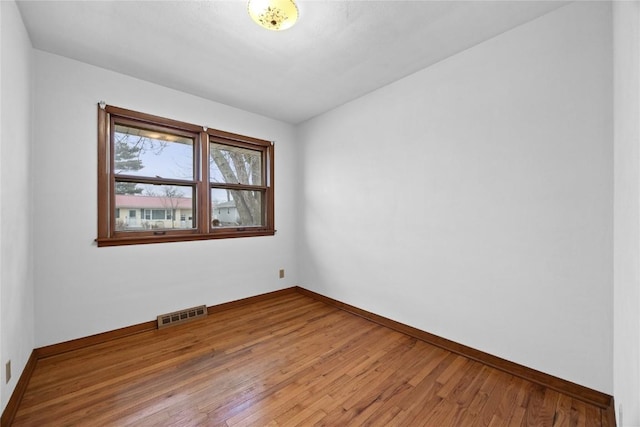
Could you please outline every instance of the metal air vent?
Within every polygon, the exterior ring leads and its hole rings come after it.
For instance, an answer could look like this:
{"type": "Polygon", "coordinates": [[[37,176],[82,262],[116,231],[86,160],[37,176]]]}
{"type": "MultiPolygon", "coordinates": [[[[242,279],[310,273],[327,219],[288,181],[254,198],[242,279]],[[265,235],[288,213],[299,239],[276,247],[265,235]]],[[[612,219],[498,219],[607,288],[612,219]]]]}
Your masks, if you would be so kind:
{"type": "Polygon", "coordinates": [[[204,305],[199,306],[157,316],[158,328],[162,328],[182,323],[199,318],[207,316],[207,307],[204,305]]]}

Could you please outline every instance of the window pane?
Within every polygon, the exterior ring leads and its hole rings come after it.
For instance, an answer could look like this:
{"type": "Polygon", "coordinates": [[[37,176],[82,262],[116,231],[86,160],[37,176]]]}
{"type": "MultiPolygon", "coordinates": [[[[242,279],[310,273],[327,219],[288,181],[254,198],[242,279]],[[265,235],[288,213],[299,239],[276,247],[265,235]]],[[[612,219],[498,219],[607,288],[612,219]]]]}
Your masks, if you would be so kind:
{"type": "Polygon", "coordinates": [[[211,196],[212,203],[211,214],[212,227],[263,226],[264,225],[263,202],[262,191],[211,189],[211,196]]]}
{"type": "Polygon", "coordinates": [[[152,220],[162,220],[166,219],[166,213],[164,209],[161,210],[157,209],[153,209],[155,210],[152,210],[152,220]]]}
{"type": "Polygon", "coordinates": [[[114,169],[116,174],[151,177],[158,177],[176,179],[193,179],[193,173],[194,143],[193,139],[162,132],[158,132],[116,124],[114,136],[114,169]]]}
{"type": "Polygon", "coordinates": [[[121,210],[121,216],[116,218],[116,231],[143,231],[157,229],[190,229],[195,228],[194,201],[194,188],[190,186],[154,185],[135,183],[120,183],[116,182],[115,210],[121,210]],[[135,193],[118,192],[118,184],[130,184],[140,192],[135,193]]]}
{"type": "Polygon", "coordinates": [[[252,185],[263,185],[262,172],[262,152],[260,151],[247,149],[214,143],[210,143],[210,182],[252,185]]]}

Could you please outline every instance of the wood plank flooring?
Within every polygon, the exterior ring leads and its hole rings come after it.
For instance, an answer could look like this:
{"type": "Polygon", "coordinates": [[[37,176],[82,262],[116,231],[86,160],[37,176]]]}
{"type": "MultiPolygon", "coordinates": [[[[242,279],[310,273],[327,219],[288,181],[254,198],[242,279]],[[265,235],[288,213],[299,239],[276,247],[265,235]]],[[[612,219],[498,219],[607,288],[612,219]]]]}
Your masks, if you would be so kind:
{"type": "Polygon", "coordinates": [[[299,294],[292,293],[255,303],[222,311],[197,321],[160,330],[146,332],[39,360],[15,417],[14,426],[344,426],[603,426],[603,410],[581,401],[441,349],[299,294]]]}

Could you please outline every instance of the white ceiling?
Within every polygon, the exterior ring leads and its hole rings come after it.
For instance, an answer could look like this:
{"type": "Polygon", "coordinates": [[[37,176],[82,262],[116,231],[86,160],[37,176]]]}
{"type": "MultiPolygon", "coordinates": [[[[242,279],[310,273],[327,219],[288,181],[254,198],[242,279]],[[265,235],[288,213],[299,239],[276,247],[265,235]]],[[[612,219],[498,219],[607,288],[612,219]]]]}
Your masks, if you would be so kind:
{"type": "Polygon", "coordinates": [[[546,1],[298,1],[300,19],[294,27],[282,32],[271,32],[258,26],[248,17],[245,1],[19,1],[18,5],[35,48],[61,55],[290,123],[299,123],[392,82],[562,6],[566,2],[546,1]]]}

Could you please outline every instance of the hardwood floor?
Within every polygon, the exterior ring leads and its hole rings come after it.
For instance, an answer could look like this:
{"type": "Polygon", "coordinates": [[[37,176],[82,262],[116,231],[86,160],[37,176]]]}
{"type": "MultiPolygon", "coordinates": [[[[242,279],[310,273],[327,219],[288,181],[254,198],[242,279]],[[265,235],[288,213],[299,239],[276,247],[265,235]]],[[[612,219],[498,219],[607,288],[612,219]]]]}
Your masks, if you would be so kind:
{"type": "Polygon", "coordinates": [[[449,352],[297,293],[291,293],[240,307],[235,307],[187,324],[138,334],[39,360],[15,417],[13,426],[332,426],[355,425],[398,426],[603,426],[603,410],[581,401],[449,352]]]}

